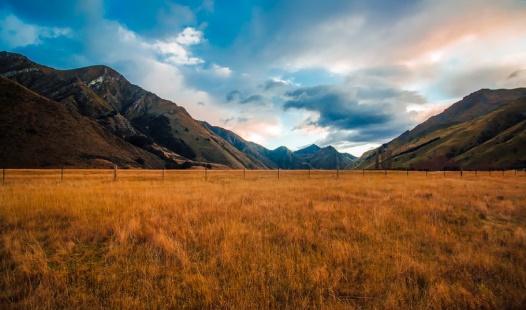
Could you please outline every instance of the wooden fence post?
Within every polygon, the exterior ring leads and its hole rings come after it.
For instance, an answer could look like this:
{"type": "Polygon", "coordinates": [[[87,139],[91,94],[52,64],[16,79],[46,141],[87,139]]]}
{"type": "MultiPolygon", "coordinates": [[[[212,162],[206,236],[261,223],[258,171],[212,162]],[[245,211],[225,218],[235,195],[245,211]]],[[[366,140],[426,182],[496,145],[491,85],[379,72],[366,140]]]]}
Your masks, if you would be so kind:
{"type": "Polygon", "coordinates": [[[446,175],[446,167],[445,169],[444,167],[443,172],[444,178],[446,175]]]}
{"type": "Polygon", "coordinates": [[[463,177],[463,171],[464,170],[460,169],[460,176],[463,177]]]}
{"type": "Polygon", "coordinates": [[[426,177],[428,176],[428,171],[426,170],[425,169],[426,177]]]}
{"type": "Polygon", "coordinates": [[[365,170],[363,167],[362,172],[362,176],[366,175],[365,174],[365,170]]]}
{"type": "Polygon", "coordinates": [[[244,173],[244,180],[246,180],[246,169],[245,167],[243,171],[244,173]]]}
{"type": "Polygon", "coordinates": [[[409,174],[409,170],[407,168],[406,170],[406,176],[410,175],[409,174]]]}
{"type": "Polygon", "coordinates": [[[118,180],[117,179],[117,165],[114,165],[114,181],[118,180]]]}

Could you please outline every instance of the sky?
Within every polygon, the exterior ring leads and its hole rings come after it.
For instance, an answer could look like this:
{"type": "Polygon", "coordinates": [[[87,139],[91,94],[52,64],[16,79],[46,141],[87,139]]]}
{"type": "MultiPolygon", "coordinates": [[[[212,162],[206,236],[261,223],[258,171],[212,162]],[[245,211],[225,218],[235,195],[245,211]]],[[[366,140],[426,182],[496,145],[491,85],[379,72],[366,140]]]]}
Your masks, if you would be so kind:
{"type": "Polygon", "coordinates": [[[35,62],[59,69],[69,69],[102,64],[112,67],[133,83],[183,107],[196,119],[232,130],[244,138],[272,149],[284,145],[294,150],[316,143],[322,147],[330,145],[356,156],[389,141],[469,94],[483,88],[507,88],[526,87],[526,0],[323,0],[205,0],[201,1],[137,0],[0,0],[0,49],[23,54],[35,62]]]}

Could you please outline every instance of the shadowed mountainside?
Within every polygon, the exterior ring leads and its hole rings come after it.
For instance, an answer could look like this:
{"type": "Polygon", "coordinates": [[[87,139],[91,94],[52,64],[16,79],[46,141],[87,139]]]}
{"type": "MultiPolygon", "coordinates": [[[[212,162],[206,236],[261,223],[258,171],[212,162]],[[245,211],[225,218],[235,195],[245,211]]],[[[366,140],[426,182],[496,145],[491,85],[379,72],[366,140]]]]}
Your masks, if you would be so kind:
{"type": "Polygon", "coordinates": [[[70,70],[57,70],[34,63],[22,55],[0,51],[0,74],[49,99],[57,102],[87,118],[97,122],[118,137],[131,142],[144,149],[154,153],[162,158],[168,163],[180,164],[185,161],[191,161],[198,164],[213,163],[224,167],[265,169],[264,165],[251,159],[219,137],[214,135],[188,114],[185,109],[173,103],[128,82],[122,75],[107,66],[96,66],[70,70]]]}
{"type": "Polygon", "coordinates": [[[14,168],[59,167],[63,165],[75,167],[111,167],[116,164],[122,167],[135,167],[158,168],[164,167],[164,162],[159,158],[118,138],[98,124],[63,106],[39,95],[16,83],[0,76],[0,166],[14,168]]]}

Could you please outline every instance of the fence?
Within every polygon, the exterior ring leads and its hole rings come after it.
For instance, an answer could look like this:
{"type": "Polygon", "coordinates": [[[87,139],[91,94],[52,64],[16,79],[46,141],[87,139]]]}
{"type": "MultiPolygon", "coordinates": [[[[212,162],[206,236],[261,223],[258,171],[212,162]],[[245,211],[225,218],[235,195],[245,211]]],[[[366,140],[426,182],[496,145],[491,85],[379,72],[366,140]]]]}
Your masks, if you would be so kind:
{"type": "Polygon", "coordinates": [[[483,171],[473,170],[447,171],[449,170],[435,171],[393,170],[284,170],[280,169],[274,170],[214,170],[210,169],[192,170],[164,170],[122,169],[115,167],[111,169],[6,169],[2,169],[2,185],[12,182],[22,182],[29,179],[53,180],[60,182],[75,180],[111,181],[116,182],[120,180],[139,181],[162,181],[160,182],[179,180],[211,182],[221,180],[243,180],[247,181],[268,180],[284,181],[293,179],[298,180],[311,180],[361,178],[374,177],[390,178],[394,177],[431,178],[462,178],[511,176],[526,176],[526,171],[510,170],[489,170],[483,171]]]}

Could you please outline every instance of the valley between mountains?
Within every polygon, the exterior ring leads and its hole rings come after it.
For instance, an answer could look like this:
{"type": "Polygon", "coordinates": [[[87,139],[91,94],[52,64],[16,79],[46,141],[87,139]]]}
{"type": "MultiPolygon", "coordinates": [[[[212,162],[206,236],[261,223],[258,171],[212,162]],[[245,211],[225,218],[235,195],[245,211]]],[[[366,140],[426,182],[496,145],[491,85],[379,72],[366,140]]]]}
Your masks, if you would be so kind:
{"type": "Polygon", "coordinates": [[[427,170],[452,169],[520,169],[526,167],[526,88],[493,90],[483,89],[467,96],[444,111],[378,148],[367,152],[358,158],[346,153],[341,153],[331,146],[323,147],[313,145],[294,152],[284,146],[271,150],[244,139],[232,131],[195,119],[182,107],[130,83],[124,76],[107,66],[95,66],[70,70],[58,70],[38,64],[19,54],[0,51],[0,164],[9,168],[44,168],[48,167],[107,168],[116,165],[123,168],[178,169],[198,168],[229,169],[413,169],[427,170]]]}

